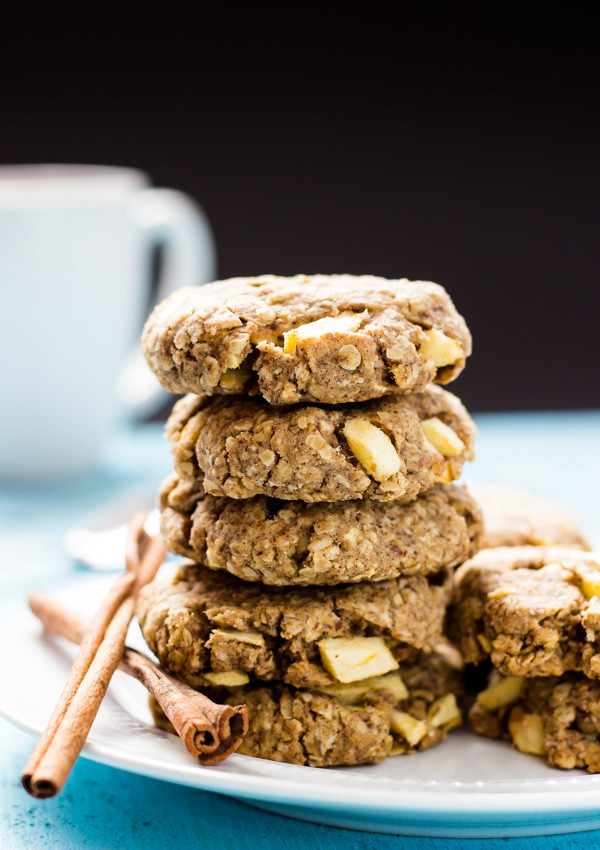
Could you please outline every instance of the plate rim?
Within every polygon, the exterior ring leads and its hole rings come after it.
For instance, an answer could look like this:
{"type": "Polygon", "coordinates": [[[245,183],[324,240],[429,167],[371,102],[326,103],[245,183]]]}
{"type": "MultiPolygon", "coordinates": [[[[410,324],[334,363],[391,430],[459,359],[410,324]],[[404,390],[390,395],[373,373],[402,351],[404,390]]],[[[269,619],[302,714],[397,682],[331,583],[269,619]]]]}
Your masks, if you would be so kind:
{"type": "MultiPolygon", "coordinates": [[[[144,776],[200,789],[243,800],[295,808],[300,811],[308,807],[342,816],[345,811],[362,817],[371,815],[401,821],[403,816],[423,817],[456,825],[468,818],[509,819],[524,824],[529,818],[538,821],[545,815],[558,825],[560,820],[595,816],[599,820],[600,776],[579,773],[513,781],[519,786],[510,789],[511,780],[497,780],[505,786],[496,788],[491,780],[447,782],[444,788],[441,783],[371,776],[366,784],[355,774],[343,774],[347,782],[322,781],[333,769],[291,765],[235,754],[220,766],[204,767],[190,760],[190,766],[163,762],[155,755],[127,751],[118,745],[94,738],[93,729],[80,755],[89,760],[144,776]],[[270,766],[278,775],[236,770],[237,759],[242,764],[256,762],[270,766]],[[310,771],[311,779],[308,783],[295,778],[299,771],[303,777],[310,771]],[[397,783],[397,789],[382,787],[383,783],[397,783]],[[539,787],[527,789],[527,784],[539,787]]],[[[11,724],[35,736],[42,734],[44,724],[20,716],[6,693],[0,692],[0,714],[11,724]]],[[[41,629],[38,621],[26,607],[0,626],[0,645],[8,630],[41,629]]],[[[82,577],[72,576],[70,581],[61,582],[61,590],[90,583],[92,575],[82,577]]],[[[173,744],[181,743],[177,737],[149,726],[147,730],[163,739],[173,739],[173,744]]],[[[107,576],[94,574],[93,580],[107,582],[107,576]]],[[[132,716],[116,700],[119,710],[127,716],[132,716]]],[[[570,823],[571,831],[578,825],[570,823]]]]}
{"type": "MultiPolygon", "coordinates": [[[[81,756],[94,762],[135,773],[139,775],[249,800],[255,800],[303,807],[307,802],[318,808],[328,808],[332,802],[339,802],[346,806],[356,801],[348,799],[348,786],[343,788],[319,782],[303,783],[289,778],[282,789],[282,778],[232,772],[220,773],[209,767],[193,764],[186,768],[166,765],[156,758],[129,758],[115,747],[92,740],[84,745],[81,756]],[[303,800],[290,799],[289,793],[290,785],[303,800]],[[325,801],[320,794],[323,788],[333,792],[325,801]],[[232,792],[231,779],[238,778],[238,785],[232,792]],[[186,779],[198,777],[200,781],[181,781],[182,777],[186,779]],[[210,777],[211,781],[202,781],[202,777],[210,777]]],[[[481,791],[449,790],[442,793],[431,787],[404,788],[401,797],[403,804],[401,808],[386,805],[386,798],[398,793],[389,789],[366,789],[361,786],[362,801],[358,800],[358,808],[368,813],[375,810],[374,802],[367,798],[377,796],[377,814],[401,815],[406,809],[416,813],[437,815],[462,814],[528,814],[534,805],[536,814],[567,812],[571,814],[580,814],[592,807],[599,820],[598,787],[583,792],[578,788],[569,793],[578,794],[574,804],[563,810],[557,809],[555,800],[549,801],[549,789],[525,793],[521,791],[481,791]],[[464,808],[456,805],[457,800],[469,802],[464,808]],[[484,801],[493,803],[492,807],[478,804],[484,801]],[[446,806],[440,806],[440,800],[445,800],[446,806]]],[[[41,731],[27,723],[18,720],[0,704],[0,713],[11,725],[38,737],[41,731]]],[[[255,760],[252,756],[234,755],[228,759],[255,760]]],[[[295,765],[300,768],[314,775],[315,768],[295,765]]],[[[555,793],[564,795],[566,789],[556,788],[555,793]]],[[[274,762],[279,767],[286,767],[283,763],[274,762]]],[[[371,778],[371,783],[376,784],[378,778],[371,778]]]]}

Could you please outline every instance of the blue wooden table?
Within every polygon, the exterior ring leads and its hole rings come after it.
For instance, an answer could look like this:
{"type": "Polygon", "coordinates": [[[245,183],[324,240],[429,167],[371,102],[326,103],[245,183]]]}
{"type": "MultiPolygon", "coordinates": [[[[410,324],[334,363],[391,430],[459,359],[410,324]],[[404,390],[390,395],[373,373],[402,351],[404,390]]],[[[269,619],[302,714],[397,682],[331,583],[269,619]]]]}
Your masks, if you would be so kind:
{"type": "MultiPolygon", "coordinates": [[[[504,846],[538,848],[588,848],[600,846],[600,831],[524,839],[479,839],[414,838],[337,829],[271,815],[227,798],[142,777],[80,758],[63,792],[53,800],[35,801],[20,786],[20,773],[36,741],[0,717],[0,849],[49,848],[146,848],[206,847],[215,850],[276,847],[322,849],[340,846],[363,848],[492,848],[504,846]]],[[[81,570],[62,549],[63,534],[91,510],[125,490],[144,487],[153,493],[172,465],[159,425],[119,433],[106,447],[96,472],[83,480],[33,487],[0,489],[0,616],[5,620],[24,609],[27,593],[35,586],[46,590],[81,570]]],[[[597,489],[600,478],[600,411],[490,415],[475,416],[479,429],[476,461],[470,465],[463,481],[513,484],[561,502],[576,512],[593,544],[600,548],[600,508],[597,489]]]]}

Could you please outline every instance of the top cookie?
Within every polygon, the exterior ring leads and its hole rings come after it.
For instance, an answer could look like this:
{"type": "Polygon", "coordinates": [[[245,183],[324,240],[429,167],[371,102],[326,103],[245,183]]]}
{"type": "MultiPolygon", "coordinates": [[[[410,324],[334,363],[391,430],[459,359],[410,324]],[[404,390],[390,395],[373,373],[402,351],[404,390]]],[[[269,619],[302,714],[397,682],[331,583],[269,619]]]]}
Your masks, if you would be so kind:
{"type": "Polygon", "coordinates": [[[471,351],[471,334],[443,287],[431,282],[386,279],[372,276],[323,275],[284,277],[266,275],[254,278],[236,278],[178,290],[158,305],[148,319],[141,339],[147,361],[163,386],[175,393],[260,395],[272,405],[311,401],[333,404],[374,399],[389,393],[420,393],[430,382],[447,383],[460,374],[471,351]]]}

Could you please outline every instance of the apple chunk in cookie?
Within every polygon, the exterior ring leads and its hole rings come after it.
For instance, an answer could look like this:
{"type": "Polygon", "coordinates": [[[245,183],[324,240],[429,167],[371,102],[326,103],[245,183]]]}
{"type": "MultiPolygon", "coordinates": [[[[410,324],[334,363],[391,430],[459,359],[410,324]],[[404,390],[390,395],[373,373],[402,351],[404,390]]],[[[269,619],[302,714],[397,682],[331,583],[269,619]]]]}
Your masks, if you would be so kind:
{"type": "Polygon", "coordinates": [[[351,451],[368,474],[377,482],[383,482],[399,472],[402,466],[402,461],[390,437],[382,430],[364,418],[355,418],[347,421],[342,430],[351,451]]]}
{"type": "Polygon", "coordinates": [[[335,637],[322,639],[317,642],[323,665],[328,672],[339,682],[348,683],[383,674],[398,668],[398,664],[382,637],[378,636],[372,637],[357,636],[348,638],[335,637]]]}

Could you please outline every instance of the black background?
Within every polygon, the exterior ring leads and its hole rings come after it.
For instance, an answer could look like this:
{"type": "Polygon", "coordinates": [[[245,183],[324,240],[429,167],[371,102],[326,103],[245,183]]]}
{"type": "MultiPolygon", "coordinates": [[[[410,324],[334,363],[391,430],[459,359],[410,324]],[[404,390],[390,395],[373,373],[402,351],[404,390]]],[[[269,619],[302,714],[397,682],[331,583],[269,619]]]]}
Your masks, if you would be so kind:
{"type": "Polygon", "coordinates": [[[176,7],[120,38],[121,20],[104,18],[84,26],[5,32],[0,64],[2,97],[0,163],[77,162],[135,166],[148,172],[156,184],[185,190],[202,205],[214,228],[221,277],[266,273],[365,273],[434,280],[446,286],[474,334],[474,353],[454,389],[472,411],[600,407],[598,361],[600,314],[597,286],[599,206],[597,50],[590,21],[561,16],[534,19],[482,17],[460,5],[435,13],[425,4],[374,4],[284,7],[282,18],[232,6],[217,20],[198,7],[199,23],[176,7]]]}

